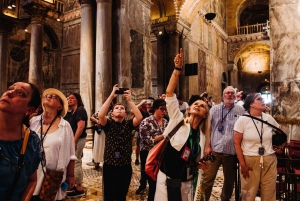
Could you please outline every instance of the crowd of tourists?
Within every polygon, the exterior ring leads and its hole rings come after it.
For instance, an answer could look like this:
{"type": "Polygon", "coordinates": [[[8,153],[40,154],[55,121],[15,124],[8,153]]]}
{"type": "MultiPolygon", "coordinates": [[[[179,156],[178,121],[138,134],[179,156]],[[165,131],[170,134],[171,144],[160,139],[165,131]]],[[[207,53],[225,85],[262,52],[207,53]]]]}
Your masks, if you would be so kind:
{"type": "MultiPolygon", "coordinates": [[[[186,103],[181,95],[174,92],[178,85],[183,63],[183,49],[174,58],[174,70],[171,75],[166,91],[155,99],[151,97],[142,101],[137,106],[131,98],[131,93],[129,89],[121,90],[118,85],[114,85],[110,95],[104,101],[102,106],[89,119],[95,123],[95,129],[93,155],[96,170],[102,170],[103,187],[103,200],[112,201],[125,201],[131,180],[132,172],[132,140],[136,137],[136,154],[135,165],[140,165],[140,185],[135,194],[145,193],[148,184],[148,201],[168,201],[209,200],[218,169],[223,166],[224,183],[221,195],[221,201],[230,200],[233,193],[237,162],[239,162],[241,179],[241,195],[243,200],[253,201],[259,190],[262,201],[276,201],[276,193],[277,161],[272,142],[272,127],[256,119],[264,120],[279,128],[279,125],[271,115],[265,113],[266,106],[260,94],[256,93],[248,94],[229,86],[224,89],[221,104],[216,104],[211,96],[206,92],[196,95],[192,95],[186,103]],[[158,173],[153,180],[145,171],[149,151],[161,141],[168,138],[158,173]],[[121,102],[115,103],[114,100],[119,94],[127,104],[121,102]],[[167,136],[174,131],[171,137],[167,136]]],[[[66,197],[76,197],[84,195],[82,162],[83,150],[86,143],[88,116],[80,95],[76,93],[71,93],[66,96],[60,91],[54,88],[46,89],[41,96],[36,86],[30,83],[18,82],[10,86],[0,99],[0,200],[62,200],[66,197]]]]}

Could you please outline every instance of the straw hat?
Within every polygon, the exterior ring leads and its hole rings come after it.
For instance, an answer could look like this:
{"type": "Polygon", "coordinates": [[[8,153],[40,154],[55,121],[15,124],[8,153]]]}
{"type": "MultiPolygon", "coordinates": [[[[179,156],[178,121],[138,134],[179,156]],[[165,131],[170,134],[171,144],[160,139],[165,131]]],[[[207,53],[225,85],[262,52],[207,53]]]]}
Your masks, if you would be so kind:
{"type": "MultiPolygon", "coordinates": [[[[48,89],[47,89],[43,92],[42,97],[42,102],[44,101],[46,93],[47,94],[54,94],[58,96],[62,100],[63,104],[63,108],[60,116],[63,117],[65,116],[68,110],[68,102],[66,96],[60,91],[54,88],[50,88],[48,89]]],[[[43,110],[45,110],[44,106],[42,104],[43,110]]]]}

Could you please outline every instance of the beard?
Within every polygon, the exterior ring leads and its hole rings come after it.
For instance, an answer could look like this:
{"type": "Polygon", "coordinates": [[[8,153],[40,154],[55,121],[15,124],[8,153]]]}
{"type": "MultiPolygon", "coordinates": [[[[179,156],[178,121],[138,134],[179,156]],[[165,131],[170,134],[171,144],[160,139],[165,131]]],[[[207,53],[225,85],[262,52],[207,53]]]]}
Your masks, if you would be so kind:
{"type": "Polygon", "coordinates": [[[224,102],[224,104],[234,104],[234,99],[226,99],[222,102],[224,102]]]}

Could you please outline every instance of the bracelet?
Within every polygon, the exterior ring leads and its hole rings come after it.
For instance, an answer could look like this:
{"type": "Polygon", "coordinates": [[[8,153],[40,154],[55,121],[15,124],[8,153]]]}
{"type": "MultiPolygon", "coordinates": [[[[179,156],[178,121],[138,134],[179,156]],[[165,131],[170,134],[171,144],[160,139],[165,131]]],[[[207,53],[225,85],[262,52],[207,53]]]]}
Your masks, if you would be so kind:
{"type": "Polygon", "coordinates": [[[182,69],[183,68],[174,67],[174,71],[175,70],[181,71],[182,69]]]}
{"type": "Polygon", "coordinates": [[[67,175],[67,177],[74,177],[74,175],[67,175]]]}

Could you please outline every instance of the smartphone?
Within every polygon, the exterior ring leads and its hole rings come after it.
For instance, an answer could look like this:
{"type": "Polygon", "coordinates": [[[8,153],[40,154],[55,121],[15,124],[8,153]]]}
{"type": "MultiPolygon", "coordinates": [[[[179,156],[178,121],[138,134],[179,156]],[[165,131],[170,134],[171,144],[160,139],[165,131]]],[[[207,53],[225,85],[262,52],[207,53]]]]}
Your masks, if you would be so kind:
{"type": "Polygon", "coordinates": [[[129,90],[129,88],[119,88],[119,90],[117,90],[116,89],[115,94],[124,94],[126,90],[129,90]]]}
{"type": "Polygon", "coordinates": [[[147,104],[151,104],[152,102],[150,99],[146,101],[147,104]]]}
{"type": "Polygon", "coordinates": [[[69,184],[65,181],[61,184],[61,188],[63,191],[67,191],[67,190],[69,186],[69,184]]]}

